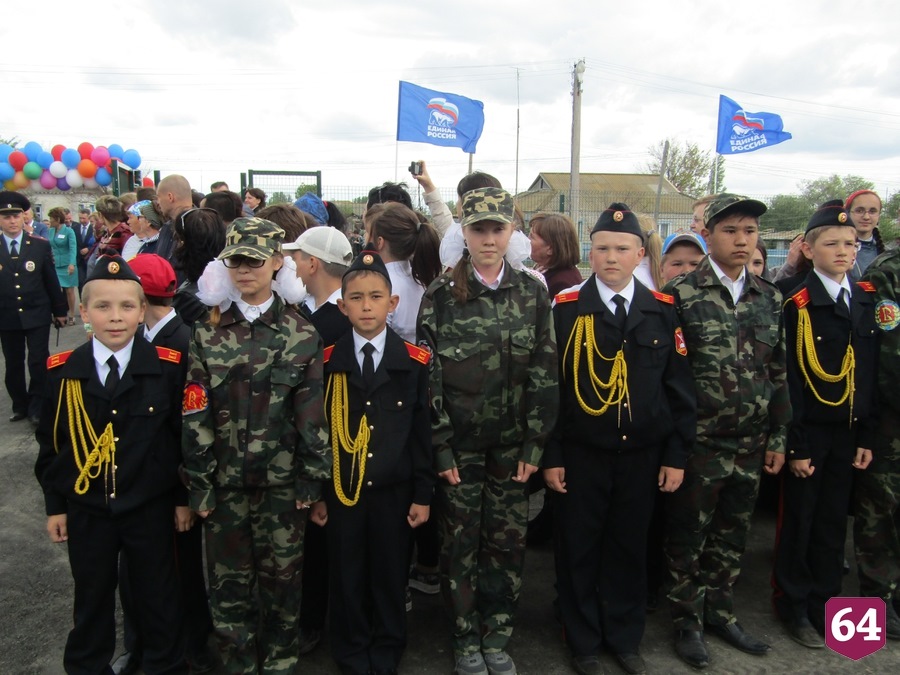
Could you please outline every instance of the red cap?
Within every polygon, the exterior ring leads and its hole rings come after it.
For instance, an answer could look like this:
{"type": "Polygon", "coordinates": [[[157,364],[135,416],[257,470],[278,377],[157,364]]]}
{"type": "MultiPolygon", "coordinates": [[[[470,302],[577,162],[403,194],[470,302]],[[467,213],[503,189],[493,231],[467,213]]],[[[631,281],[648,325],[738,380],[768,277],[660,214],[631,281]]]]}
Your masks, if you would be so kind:
{"type": "Polygon", "coordinates": [[[175,272],[169,262],[157,254],[141,254],[131,259],[128,264],[133,272],[139,277],[144,292],[147,296],[168,298],[174,296],[177,284],[175,272]]]}

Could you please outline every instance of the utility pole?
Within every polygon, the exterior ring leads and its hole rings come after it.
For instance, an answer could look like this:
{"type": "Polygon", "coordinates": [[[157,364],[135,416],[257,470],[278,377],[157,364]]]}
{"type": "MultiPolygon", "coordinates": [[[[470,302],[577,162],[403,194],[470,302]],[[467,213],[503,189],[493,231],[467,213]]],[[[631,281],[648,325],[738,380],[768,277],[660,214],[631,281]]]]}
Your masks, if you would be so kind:
{"type": "Polygon", "coordinates": [[[665,141],[659,173],[658,186],[655,205],[654,220],[658,225],[660,209],[661,193],[663,185],[664,177],[666,174],[668,156],[670,144],[668,138],[665,141]]]}
{"type": "Polygon", "coordinates": [[[569,206],[569,214],[578,231],[580,231],[579,211],[580,173],[581,98],[582,92],[583,76],[585,69],[585,62],[582,58],[574,65],[572,90],[573,104],[571,154],[569,206]]]}
{"type": "Polygon", "coordinates": [[[519,166],[520,133],[520,91],[519,87],[520,77],[520,69],[516,68],[517,101],[517,118],[516,141],[516,153],[515,176],[515,190],[514,195],[518,194],[519,166]]]}

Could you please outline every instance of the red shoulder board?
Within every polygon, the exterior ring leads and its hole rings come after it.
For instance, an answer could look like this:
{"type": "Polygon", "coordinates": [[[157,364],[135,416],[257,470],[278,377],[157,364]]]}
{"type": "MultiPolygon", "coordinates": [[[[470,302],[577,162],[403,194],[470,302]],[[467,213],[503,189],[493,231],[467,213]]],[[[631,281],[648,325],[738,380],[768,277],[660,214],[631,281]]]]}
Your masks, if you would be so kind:
{"type": "Polygon", "coordinates": [[[61,353],[52,355],[48,358],[47,362],[47,366],[48,370],[64,364],[72,353],[74,351],[72,350],[61,352],[61,353]]]}
{"type": "Polygon", "coordinates": [[[810,299],[808,289],[804,288],[800,291],[791,297],[798,308],[802,308],[810,302],[810,299]]]}
{"type": "Polygon", "coordinates": [[[574,301],[578,299],[579,295],[579,290],[575,290],[573,291],[563,292],[556,295],[554,300],[557,304],[574,301]]]}
{"type": "Polygon", "coordinates": [[[323,352],[323,363],[327,363],[329,360],[334,348],[334,344],[325,348],[323,352]]]}
{"type": "Polygon", "coordinates": [[[651,292],[656,299],[662,302],[669,304],[674,304],[674,297],[671,295],[665,294],[655,290],[651,290],[651,292]]]}
{"type": "Polygon", "coordinates": [[[160,360],[166,361],[177,364],[181,362],[182,355],[181,352],[166,347],[158,346],[156,348],[160,360]]]}
{"type": "Polygon", "coordinates": [[[861,289],[867,292],[872,293],[876,292],[875,286],[870,282],[860,281],[856,283],[861,289]]]}
{"type": "Polygon", "coordinates": [[[408,342],[405,342],[406,347],[409,354],[412,359],[424,365],[428,365],[432,354],[427,350],[417,346],[408,342]]]}

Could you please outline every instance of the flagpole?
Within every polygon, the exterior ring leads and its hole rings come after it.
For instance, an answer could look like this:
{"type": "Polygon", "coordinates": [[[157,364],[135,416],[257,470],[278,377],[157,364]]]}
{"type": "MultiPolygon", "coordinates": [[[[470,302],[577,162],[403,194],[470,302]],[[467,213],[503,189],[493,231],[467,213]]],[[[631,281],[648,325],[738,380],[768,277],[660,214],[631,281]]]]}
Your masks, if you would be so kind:
{"type": "Polygon", "coordinates": [[[398,182],[399,160],[399,141],[395,141],[395,178],[394,182],[396,183],[398,182]]]}
{"type": "Polygon", "coordinates": [[[469,153],[468,156],[468,168],[467,175],[472,173],[473,171],[473,161],[474,153],[469,153]]]}

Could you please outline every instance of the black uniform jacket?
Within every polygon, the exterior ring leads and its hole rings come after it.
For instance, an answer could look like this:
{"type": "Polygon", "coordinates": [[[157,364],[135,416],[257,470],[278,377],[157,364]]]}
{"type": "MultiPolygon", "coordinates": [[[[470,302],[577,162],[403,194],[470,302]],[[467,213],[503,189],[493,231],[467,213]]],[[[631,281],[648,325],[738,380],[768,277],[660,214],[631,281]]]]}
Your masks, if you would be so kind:
{"type": "MultiPolygon", "coordinates": [[[[809,314],[816,357],[826,373],[834,375],[841,371],[848,345],[853,347],[855,364],[854,375],[855,386],[852,414],[856,427],[856,447],[873,448],[877,426],[874,402],[877,372],[878,340],[873,285],[864,282],[852,284],[851,314],[850,319],[838,314],[835,302],[828,293],[819,277],[812,270],[803,282],[786,301],[784,307],[789,388],[793,417],[788,432],[786,460],[806,459],[810,457],[807,429],[815,424],[850,424],[851,414],[849,397],[841,406],[831,406],[819,401],[801,371],[798,358],[798,314],[802,305],[809,314]]],[[[825,400],[834,402],[840,399],[846,386],[844,381],[828,383],[812,374],[807,355],[804,364],[816,391],[825,400]]]]}
{"type": "MultiPolygon", "coordinates": [[[[601,299],[594,274],[578,290],[558,295],[554,307],[554,321],[560,365],[559,389],[561,398],[559,419],[545,453],[544,468],[564,466],[563,448],[568,444],[596,447],[604,451],[625,452],[633,449],[661,446],[663,466],[683,468],[694,443],[696,428],[696,397],[692,374],[678,319],[671,296],[652,292],[636,280],[634,294],[627,316],[624,339],[616,325],[614,316],[601,299]],[[626,361],[629,398],[620,406],[612,405],[600,416],[588,415],[576,399],[573,371],[574,350],[580,350],[578,384],[582,398],[590,408],[598,409],[601,404],[591,385],[584,336],[579,345],[571,338],[577,317],[594,314],[594,331],[596,342],[604,359],[594,355],[594,370],[602,381],[609,381],[613,358],[621,346],[626,361]]],[[[610,392],[597,388],[607,398],[610,392]]]]}
{"type": "Polygon", "coordinates": [[[112,398],[106,392],[97,375],[91,341],[70,353],[61,365],[53,365],[61,355],[50,357],[48,393],[36,435],[40,451],[34,470],[44,492],[47,515],[67,513],[67,500],[106,513],[123,513],[175,488],[178,483],[178,467],[181,460],[181,403],[184,381],[182,361],[187,358],[186,354],[162,348],[162,353],[142,337],[135,337],[131,359],[112,398]],[[60,405],[60,391],[66,378],[80,381],[84,405],[89,419],[98,437],[112,422],[116,448],[115,497],[110,496],[113,491],[111,466],[108,480],[104,481],[104,472],[90,480],[89,490],[83,495],[76,494],[74,486],[79,473],[74,456],[65,395],[60,405]],[[54,439],[59,451],[54,449],[54,439]]]}
{"type": "Polygon", "coordinates": [[[51,247],[47,240],[23,234],[18,260],[14,261],[10,256],[5,240],[0,237],[0,330],[26,330],[50,324],[53,316],[66,317],[68,307],[65,295],[60,286],[55,269],[51,247]]]}
{"type": "MultiPolygon", "coordinates": [[[[388,328],[383,357],[376,370],[373,391],[367,394],[355,352],[352,331],[348,331],[325,356],[326,388],[328,392],[325,403],[327,416],[332,423],[332,437],[337,431],[335,427],[340,421],[332,421],[331,415],[335,373],[347,373],[349,420],[348,428],[350,437],[355,437],[362,415],[366,415],[371,434],[367,453],[363,491],[409,481],[413,490],[413,502],[420,505],[430,505],[435,480],[428,396],[427,352],[402,340],[394,331],[388,328]]],[[[352,456],[340,448],[340,469],[343,491],[349,496],[354,495],[358,471],[354,475],[354,484],[350,484],[352,456]]]]}

